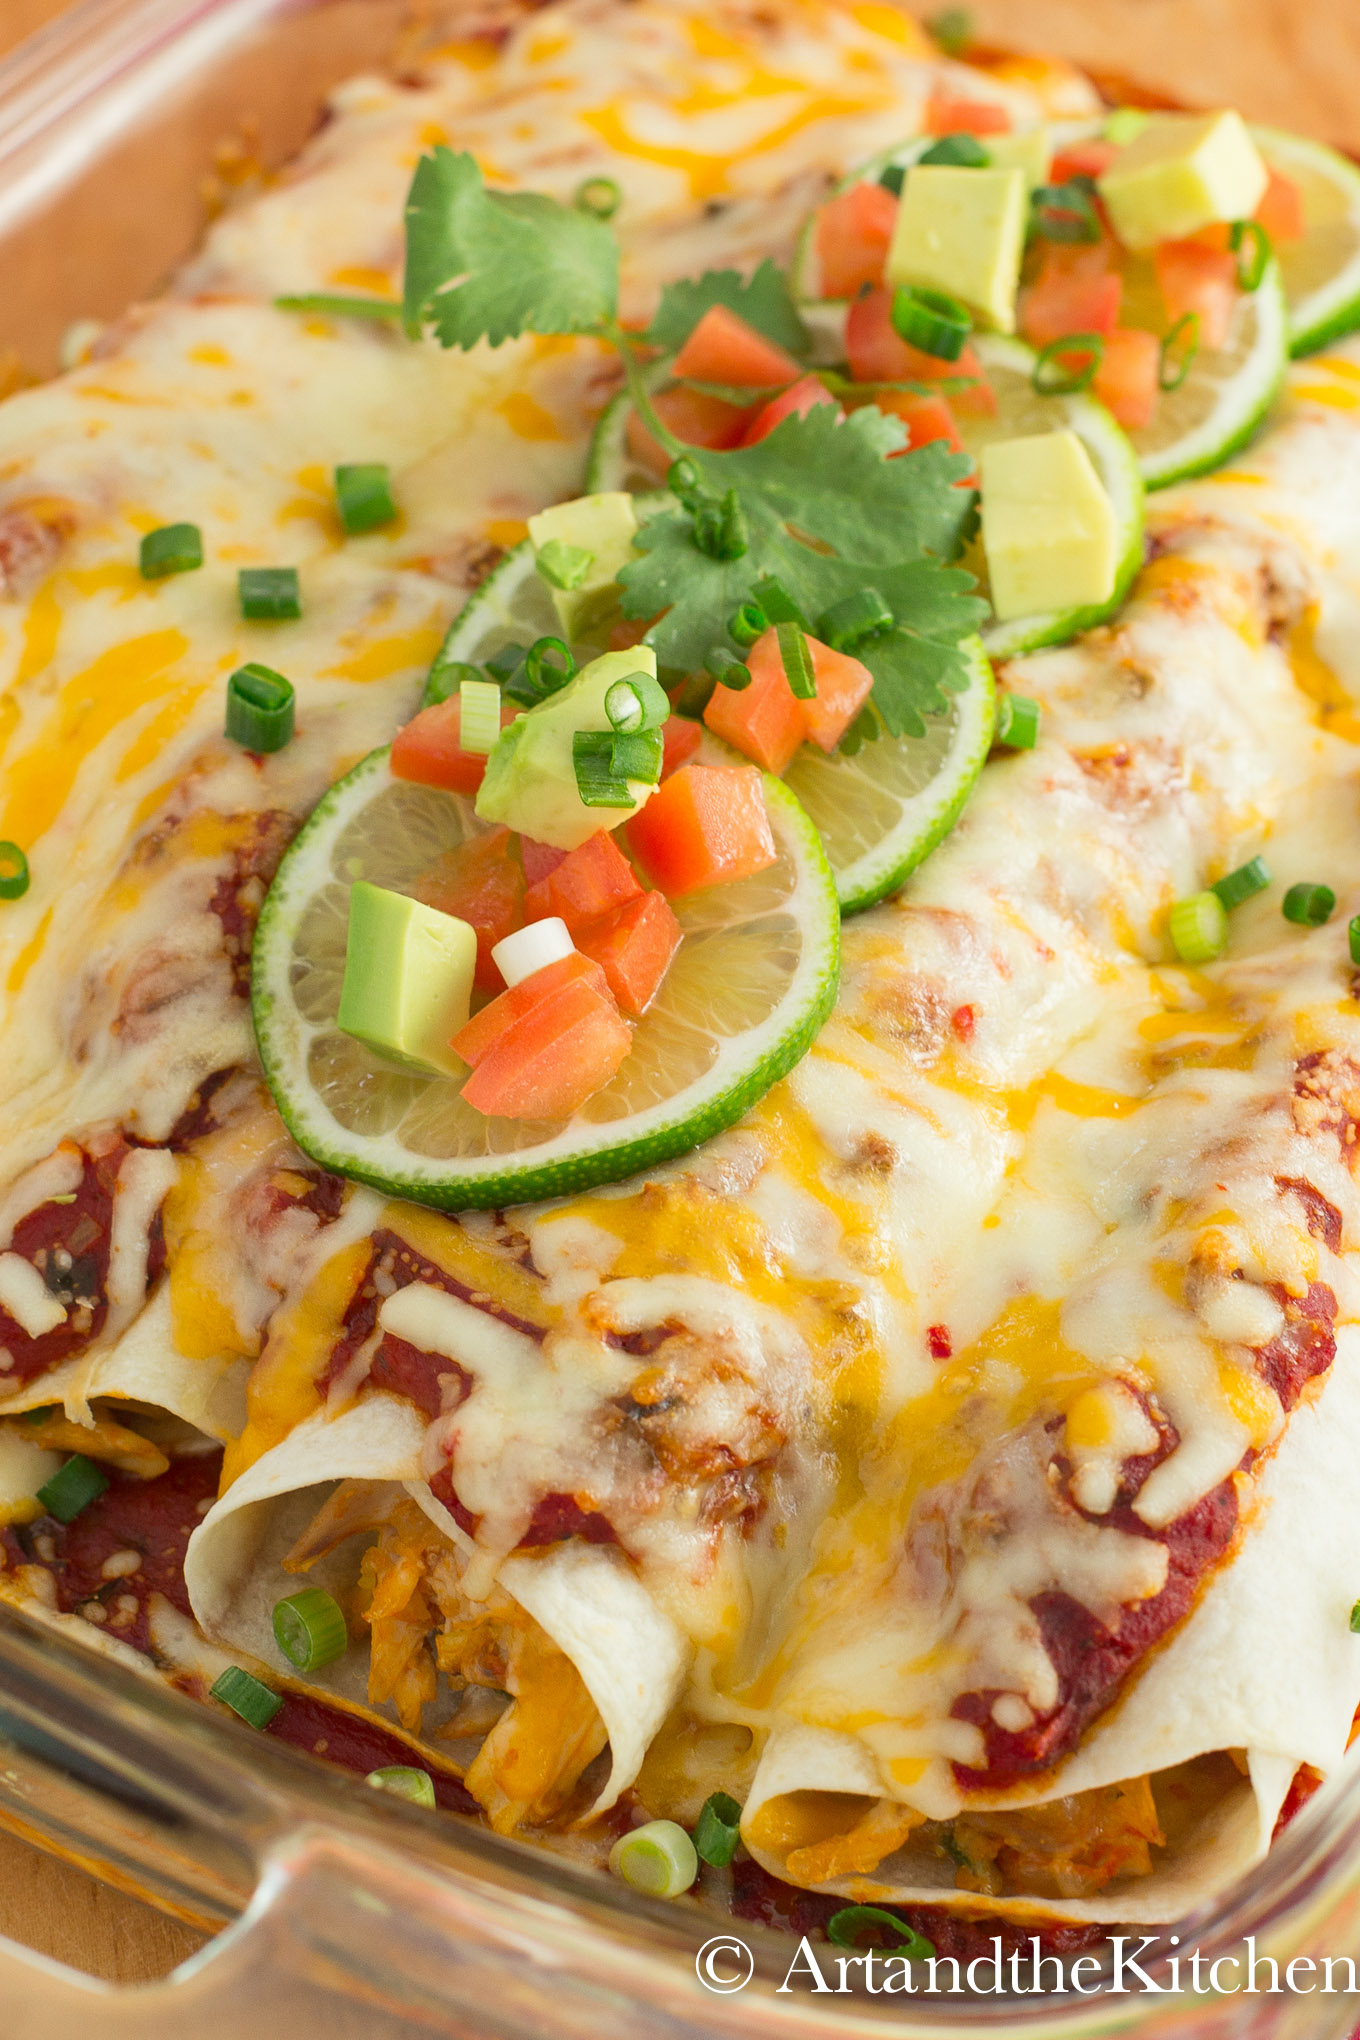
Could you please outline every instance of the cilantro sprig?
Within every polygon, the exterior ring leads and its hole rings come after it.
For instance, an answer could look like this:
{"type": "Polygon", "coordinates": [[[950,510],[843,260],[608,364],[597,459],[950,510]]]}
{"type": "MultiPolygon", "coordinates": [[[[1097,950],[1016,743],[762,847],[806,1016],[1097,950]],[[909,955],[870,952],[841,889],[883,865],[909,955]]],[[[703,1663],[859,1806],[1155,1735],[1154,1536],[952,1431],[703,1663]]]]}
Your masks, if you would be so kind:
{"type": "MultiPolygon", "coordinates": [[[[656,619],[646,633],[667,685],[702,669],[731,617],[772,576],[812,625],[834,602],[870,587],[879,593],[893,624],[855,649],[874,676],[873,709],[891,735],[916,735],[969,680],[963,643],[986,615],[971,575],[952,565],[976,521],[976,494],[966,484],[971,464],[938,441],[906,453],[903,423],[868,406],[843,417],[829,404],[787,418],[757,445],[725,453],[681,446],[654,411],[633,342],[618,319],[619,249],[611,228],[597,217],[540,195],[488,189],[474,159],[441,146],[420,160],[406,205],[407,254],[403,314],[408,335],[431,331],[444,347],[496,346],[520,334],[594,334],[619,350],[635,406],[658,442],[684,469],[676,503],[645,522],[621,579],[625,616],[656,619]]],[[[726,270],[669,285],[645,337],[648,345],[676,349],[712,305],[724,304],[794,356],[805,353],[809,341],[781,273],[767,261],[748,279],[726,270]]]]}

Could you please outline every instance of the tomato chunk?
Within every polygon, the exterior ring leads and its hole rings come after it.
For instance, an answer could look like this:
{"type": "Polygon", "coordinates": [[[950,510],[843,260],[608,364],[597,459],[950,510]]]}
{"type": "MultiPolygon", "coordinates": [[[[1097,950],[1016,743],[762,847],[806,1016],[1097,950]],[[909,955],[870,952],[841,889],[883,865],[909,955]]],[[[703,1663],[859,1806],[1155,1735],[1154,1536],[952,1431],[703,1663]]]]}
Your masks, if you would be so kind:
{"type": "Polygon", "coordinates": [[[556,916],[563,920],[574,939],[581,928],[640,896],[642,890],[632,869],[610,833],[602,831],[568,854],[548,876],[530,888],[525,897],[524,909],[526,922],[556,916]]]}
{"type": "Polygon", "coordinates": [[[1194,240],[1162,242],[1153,253],[1157,281],[1171,323],[1190,313],[1199,317],[1199,341],[1205,348],[1222,348],[1229,337],[1238,296],[1237,259],[1233,253],[1208,247],[1194,240]]]}
{"type": "Polygon", "coordinates": [[[1118,145],[1099,137],[1093,137],[1087,140],[1073,143],[1061,149],[1053,157],[1047,181],[1056,186],[1080,175],[1096,180],[1111,166],[1119,153],[1118,145]]]}
{"type": "Polygon", "coordinates": [[[1147,425],[1155,413],[1159,385],[1160,349],[1157,337],[1147,330],[1118,328],[1106,338],[1104,354],[1091,388],[1126,430],[1138,430],[1147,425]]]}
{"type": "Polygon", "coordinates": [[[551,874],[565,859],[567,853],[553,846],[543,844],[529,837],[521,835],[520,840],[521,860],[527,885],[531,888],[551,874]]]}
{"type": "Polygon", "coordinates": [[[945,440],[954,451],[962,451],[962,442],[950,402],[941,395],[927,396],[909,391],[882,390],[875,396],[875,404],[881,410],[902,419],[907,424],[909,437],[906,452],[935,440],[945,440]]]}
{"type": "Polygon", "coordinates": [[[777,851],[757,770],[753,767],[710,767],[692,764],[673,774],[626,827],[632,847],[658,889],[671,897],[753,875],[775,861],[777,851]]]}
{"type": "Polygon", "coordinates": [[[927,381],[958,377],[974,377],[974,388],[956,394],[952,401],[958,409],[989,415],[996,413],[997,400],[986,380],[976,350],[968,344],[955,362],[930,355],[901,339],[890,322],[894,291],[881,287],[856,300],[849,309],[846,326],[846,354],[852,379],[866,382],[927,381]]]}
{"type": "Polygon", "coordinates": [[[1124,285],[1117,271],[1105,263],[1105,247],[1081,248],[1079,253],[1048,243],[1038,277],[1021,295],[1020,326],[1025,339],[1038,350],[1069,334],[1098,332],[1107,335],[1116,330],[1124,285]]]}
{"type": "Polygon", "coordinates": [[[798,362],[727,306],[715,303],[699,320],[673,362],[673,374],[678,378],[756,388],[795,381],[801,372],[798,362]]]}
{"type": "Polygon", "coordinates": [[[509,1026],[539,1003],[582,983],[602,996],[608,993],[607,980],[600,964],[577,950],[542,968],[487,1003],[451,1038],[450,1047],[474,1069],[509,1026]]]}
{"type": "Polygon", "coordinates": [[[822,296],[836,299],[856,297],[863,286],[879,284],[897,218],[898,199],[883,186],[874,182],[860,182],[830,201],[819,213],[816,240],[822,296]]]}
{"type": "Polygon", "coordinates": [[[680,925],[664,895],[652,890],[624,904],[586,930],[579,939],[586,955],[600,965],[620,1010],[630,1017],[640,1017],[652,1002],[683,939],[680,925]]]}
{"type": "Polygon", "coordinates": [[[1267,163],[1268,185],[1254,216],[1275,244],[1302,238],[1308,227],[1301,187],[1293,180],[1267,163]]]}
{"type": "Polygon", "coordinates": [[[1009,109],[994,102],[954,99],[936,89],[927,105],[924,122],[925,132],[939,136],[959,132],[982,136],[987,134],[1009,132],[1012,124],[1009,109]]]}
{"type": "Polygon", "coordinates": [[[750,446],[765,438],[786,417],[792,415],[803,416],[820,404],[832,404],[839,412],[840,406],[816,375],[805,375],[760,409],[746,429],[741,442],[742,446],[750,446]]]}
{"type": "Polygon", "coordinates": [[[442,855],[423,875],[412,890],[423,903],[468,922],[477,934],[477,960],[473,985],[490,991],[504,983],[490,953],[495,944],[524,924],[524,875],[507,827],[498,827],[468,839],[442,855]]]}
{"type": "MultiPolygon", "coordinates": [[[[851,655],[809,638],[817,690],[814,698],[799,701],[807,739],[829,753],[833,750],[863,705],[873,687],[873,677],[867,666],[851,655]]],[[[927,403],[944,403],[943,399],[923,399],[927,403]]]]}
{"type": "MultiPolygon", "coordinates": [[[[717,450],[729,450],[738,445],[752,413],[750,408],[735,405],[711,394],[682,386],[660,392],[652,399],[659,418],[682,443],[717,450]]],[[[662,476],[666,473],[671,460],[634,410],[628,416],[627,437],[630,454],[639,464],[662,476]]]]}
{"type": "Polygon", "coordinates": [[[775,632],[767,631],[751,649],[746,658],[753,680],[741,692],[720,684],[714,690],[703,713],[706,726],[767,771],[779,776],[785,771],[806,735],[802,706],[790,689],[778,653],[775,632]]]}
{"type": "Polygon", "coordinates": [[[490,1118],[553,1119],[568,1117],[615,1074],[631,1047],[632,1034],[610,997],[580,979],[537,1001],[505,1028],[482,1056],[461,1094],[472,1107],[490,1118]]]}
{"type": "Polygon", "coordinates": [[[684,716],[671,715],[663,726],[663,756],[661,779],[665,779],[694,757],[702,743],[702,730],[698,723],[684,716]]]}
{"type": "MultiPolygon", "coordinates": [[[[398,732],[392,746],[390,765],[393,776],[472,796],[479,790],[487,765],[487,756],[463,752],[460,741],[461,707],[457,693],[443,702],[426,707],[398,732]]],[[[513,704],[502,703],[500,727],[505,728],[519,712],[513,704]]]]}

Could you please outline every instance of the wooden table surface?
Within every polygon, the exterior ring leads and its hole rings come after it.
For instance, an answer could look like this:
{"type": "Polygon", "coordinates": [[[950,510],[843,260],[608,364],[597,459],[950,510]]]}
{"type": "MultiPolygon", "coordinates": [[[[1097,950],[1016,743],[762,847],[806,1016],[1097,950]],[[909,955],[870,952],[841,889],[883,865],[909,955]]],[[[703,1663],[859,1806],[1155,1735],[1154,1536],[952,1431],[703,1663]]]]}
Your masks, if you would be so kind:
{"type": "MultiPolygon", "coordinates": [[[[978,36],[1001,46],[1051,51],[1203,105],[1234,104],[1253,117],[1290,126],[1360,152],[1360,4],[1355,0],[974,0],[969,10],[978,36]]],[[[0,1833],[0,1931],[98,1976],[128,1982],[162,1976],[201,1944],[201,1935],[79,1872],[0,1833]]],[[[63,11],[65,0],[0,0],[0,52],[63,11]]]]}

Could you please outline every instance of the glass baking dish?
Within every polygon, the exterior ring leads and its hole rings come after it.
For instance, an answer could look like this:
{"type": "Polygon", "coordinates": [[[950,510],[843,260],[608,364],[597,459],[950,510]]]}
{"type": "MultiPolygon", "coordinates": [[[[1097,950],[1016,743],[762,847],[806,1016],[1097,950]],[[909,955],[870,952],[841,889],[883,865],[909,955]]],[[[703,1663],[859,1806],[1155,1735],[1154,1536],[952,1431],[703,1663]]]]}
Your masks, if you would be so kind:
{"type": "MultiPolygon", "coordinates": [[[[0,1939],[2,2040],[246,2040],[264,2032],[301,2040],[388,2040],[436,2032],[480,2040],[700,2040],[847,2040],[891,2028],[919,2039],[1015,2032],[1037,2040],[1176,2040],[1338,2040],[1356,2024],[1356,1994],[1178,1995],[1151,1954],[1143,1966],[1162,1991],[1065,1996],[882,1997],[810,1990],[806,1969],[781,1990],[796,1944],[734,1920],[754,1973],[743,1989],[704,1988],[695,1957],[725,1923],[687,1904],[655,1904],[572,1862],[372,1793],[0,1606],[0,1823],[219,1936],[163,1983],[126,1990],[99,1983],[0,1939]]],[[[327,89],[353,71],[408,58],[424,39],[470,30],[469,2],[409,8],[406,0],[89,0],[0,65],[0,348],[31,374],[51,372],[72,321],[112,316],[159,283],[195,243],[214,193],[237,174],[285,161],[315,125],[327,89]]],[[[1360,1769],[1352,1768],[1305,1807],[1258,1873],[1174,1931],[1209,1964],[1254,1935],[1259,1958],[1360,1958],[1360,1769]]],[[[707,1965],[720,1978],[734,1975],[732,1951],[707,1965]]]]}

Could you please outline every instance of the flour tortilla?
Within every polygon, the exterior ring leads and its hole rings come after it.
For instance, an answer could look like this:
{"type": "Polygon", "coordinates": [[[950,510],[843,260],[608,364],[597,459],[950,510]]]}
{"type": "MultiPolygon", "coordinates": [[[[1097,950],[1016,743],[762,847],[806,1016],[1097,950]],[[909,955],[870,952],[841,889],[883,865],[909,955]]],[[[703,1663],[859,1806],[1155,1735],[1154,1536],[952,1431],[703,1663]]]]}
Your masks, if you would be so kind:
{"type": "MultiPolygon", "coordinates": [[[[1296,1409],[1263,1477],[1238,1546],[1212,1580],[1191,1614],[1062,1766],[1041,1781],[998,1794],[962,1796],[975,1809],[1025,1806],[1166,1770],[1215,1751],[1246,1751],[1249,1775],[1208,1813],[1180,1848],[1163,1852],[1149,1877],[1112,1884],[1089,1899],[986,1895],[955,1889],[952,1865],[929,1850],[905,1847],[868,1877],[846,1877],[819,1888],[863,1899],[869,1884],[880,1901],[935,1904],[1076,1922],[1160,1924],[1203,1902],[1263,1858],[1295,1770],[1303,1762],[1326,1774],[1340,1764],[1360,1694],[1360,1639],[1349,1630],[1349,1614],[1360,1587],[1360,1514],[1350,1504],[1360,1452],[1360,1327],[1338,1331],[1336,1357],[1317,1394],[1296,1409]]],[[[796,1723],[776,1732],[767,1744],[744,1811],[744,1840],[765,1868],[785,1877],[782,1857],[753,1843],[750,1828],[761,1807],[786,1792],[821,1791],[896,1797],[874,1755],[859,1737],[796,1723]]]]}
{"type": "Polygon", "coordinates": [[[240,1435],[246,1416],[245,1389],[250,1363],[234,1354],[210,1359],[185,1358],[174,1345],[168,1287],[163,1284],[115,1343],[75,1356],[0,1397],[0,1418],[35,1408],[61,1404],[71,1422],[90,1424],[92,1420],[91,1403],[103,1398],[147,1405],[171,1413],[206,1435],[224,1443],[240,1435]]]}
{"type": "MultiPolygon", "coordinates": [[[[282,1664],[272,1630],[272,1607],[301,1584],[297,1575],[284,1572],[280,1562],[338,1480],[366,1480],[389,1487],[394,1502],[408,1495],[463,1554],[471,1555],[472,1541],[432,1494],[419,1466],[428,1420],[405,1400],[377,1393],[332,1418],[322,1413],[306,1420],[244,1473],[211,1510],[190,1540],[184,1573],[195,1615],[208,1635],[275,1668],[282,1664]]],[[[611,1773],[592,1811],[604,1812],[635,1778],[647,1748],[678,1695],[688,1666],[689,1645],[640,1585],[622,1554],[613,1548],[568,1541],[539,1555],[512,1557],[499,1568],[498,1583],[529,1613],[575,1665],[605,1724],[611,1751],[611,1773]]],[[[335,1665],[307,1675],[307,1683],[334,1700],[367,1711],[367,1653],[352,1650],[335,1665]]],[[[353,1580],[358,1540],[354,1538],[310,1567],[307,1582],[337,1588],[353,1580]]]]}

